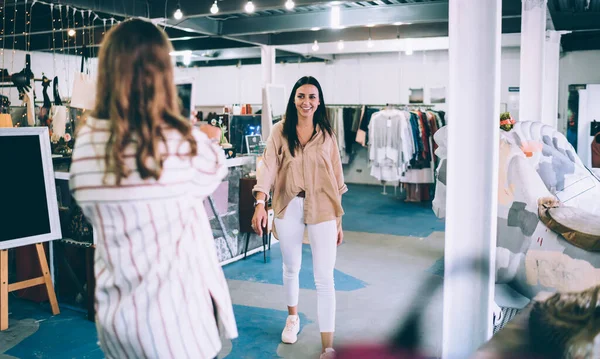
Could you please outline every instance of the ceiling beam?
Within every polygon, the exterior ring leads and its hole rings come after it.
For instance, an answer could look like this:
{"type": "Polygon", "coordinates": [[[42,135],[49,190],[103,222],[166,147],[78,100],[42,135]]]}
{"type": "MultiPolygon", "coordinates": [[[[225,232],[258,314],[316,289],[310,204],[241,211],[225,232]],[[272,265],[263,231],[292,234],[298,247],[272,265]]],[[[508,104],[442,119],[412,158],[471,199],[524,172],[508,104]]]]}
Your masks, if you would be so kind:
{"type": "MultiPolygon", "coordinates": [[[[410,23],[431,23],[448,21],[448,4],[444,2],[433,2],[431,3],[418,3],[362,8],[341,8],[340,25],[344,27],[354,27],[372,24],[392,24],[397,22],[410,23]]],[[[330,28],[330,11],[320,11],[316,12],[295,13],[265,17],[258,16],[227,20],[223,22],[222,34],[231,36],[270,33],[278,33],[309,30],[313,28],[330,28]]]]}
{"type": "Polygon", "coordinates": [[[166,19],[163,24],[170,27],[188,32],[195,32],[195,33],[213,36],[219,35],[221,31],[221,22],[207,18],[192,17],[181,20],[166,19]]]}
{"type": "MultiPolygon", "coordinates": [[[[332,30],[308,31],[289,33],[284,33],[268,35],[269,44],[275,46],[302,44],[308,44],[312,43],[316,40],[323,43],[330,42],[335,42],[340,40],[349,41],[367,41],[370,36],[374,40],[383,40],[399,38],[417,38],[440,37],[448,36],[448,22],[439,22],[428,24],[416,24],[397,26],[379,26],[371,28],[362,27],[339,30],[332,30]]],[[[502,20],[502,33],[520,33],[520,18],[506,18],[502,20]]],[[[256,37],[257,35],[240,36],[240,38],[247,38],[256,37]]]]}
{"type": "MultiPolygon", "coordinates": [[[[183,0],[179,2],[182,11],[186,17],[199,17],[216,16],[209,12],[214,0],[183,0]]],[[[244,12],[244,7],[248,0],[228,0],[218,2],[219,11],[218,16],[236,14],[244,12]]],[[[263,11],[280,9],[284,9],[285,0],[261,0],[255,2],[255,11],[263,11]]],[[[317,0],[295,0],[296,7],[320,5],[329,3],[331,1],[317,0]]],[[[151,18],[165,17],[165,9],[164,2],[162,7],[151,7],[151,18]]],[[[178,1],[169,1],[167,9],[167,16],[171,17],[177,6],[178,1]]]]}
{"type": "Polygon", "coordinates": [[[185,41],[176,41],[172,42],[174,50],[177,51],[192,50],[190,51],[201,50],[207,50],[228,49],[239,48],[252,47],[256,45],[254,45],[243,42],[236,41],[232,40],[213,37],[204,38],[196,39],[185,41]]]}

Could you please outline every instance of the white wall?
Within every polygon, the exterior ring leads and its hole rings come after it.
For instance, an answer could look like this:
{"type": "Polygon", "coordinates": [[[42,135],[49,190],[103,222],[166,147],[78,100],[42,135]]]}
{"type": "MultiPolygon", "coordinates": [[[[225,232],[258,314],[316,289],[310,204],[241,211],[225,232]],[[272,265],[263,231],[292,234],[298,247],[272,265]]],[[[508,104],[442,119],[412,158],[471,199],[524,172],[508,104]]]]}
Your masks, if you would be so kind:
{"type": "MultiPolygon", "coordinates": [[[[31,54],[31,68],[35,78],[41,78],[43,74],[51,80],[58,75],[59,91],[62,99],[65,100],[71,97],[72,86],[75,73],[79,73],[81,68],[81,57],[77,56],[47,53],[35,52],[31,54]]],[[[9,74],[20,72],[25,66],[25,58],[26,52],[17,50],[15,51],[9,49],[3,50],[0,49],[0,68],[4,68],[8,70],[9,74]]],[[[15,86],[10,88],[0,88],[0,95],[8,96],[13,106],[19,106],[21,103],[18,98],[18,92],[15,86]]],[[[42,87],[40,82],[36,82],[35,87],[36,101],[43,101],[42,92],[42,87]]],[[[92,73],[96,72],[97,62],[95,58],[90,61],[90,68],[92,73]]],[[[51,86],[48,90],[49,97],[53,102],[53,91],[51,86]]]]}
{"type": "MultiPolygon", "coordinates": [[[[306,75],[312,75],[320,81],[327,103],[338,104],[367,104],[408,103],[410,88],[425,88],[425,102],[429,104],[429,88],[448,86],[448,51],[416,52],[412,57],[395,53],[351,55],[338,57],[332,64],[314,63],[292,64],[276,64],[275,82],[286,86],[288,92],[299,78],[306,75]]],[[[256,65],[178,69],[175,76],[180,79],[195,79],[197,86],[195,100],[197,106],[207,106],[240,103],[260,104],[261,100],[261,65],[256,65]]],[[[508,86],[518,86],[519,78],[519,50],[515,48],[504,48],[502,54],[502,102],[508,102],[508,86]]],[[[437,108],[444,109],[445,105],[438,105],[437,108]]]]}

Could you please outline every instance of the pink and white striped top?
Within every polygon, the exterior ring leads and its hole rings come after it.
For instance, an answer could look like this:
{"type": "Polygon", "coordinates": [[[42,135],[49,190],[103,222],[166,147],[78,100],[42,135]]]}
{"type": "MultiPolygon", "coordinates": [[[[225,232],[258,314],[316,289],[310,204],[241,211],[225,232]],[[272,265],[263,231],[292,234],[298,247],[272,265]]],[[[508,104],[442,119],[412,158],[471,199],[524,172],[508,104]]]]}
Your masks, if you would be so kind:
{"type": "MultiPolygon", "coordinates": [[[[213,300],[226,337],[237,338],[237,330],[227,283],[218,261],[211,228],[202,201],[215,190],[227,173],[224,154],[220,147],[211,143],[205,134],[194,128],[194,135],[198,144],[198,155],[192,158],[189,154],[189,145],[176,130],[166,130],[167,146],[161,150],[165,155],[163,173],[159,181],[152,179],[142,180],[136,170],[117,187],[113,175],[107,176],[107,183],[103,183],[105,167],[105,148],[110,134],[108,121],[89,118],[78,134],[73,153],[70,182],[70,187],[74,197],[93,227],[97,238],[95,261],[97,326],[101,347],[108,358],[215,358],[221,349],[221,343],[213,309],[213,300]]],[[[129,168],[136,169],[133,143],[125,152],[126,163],[129,168]]]]}

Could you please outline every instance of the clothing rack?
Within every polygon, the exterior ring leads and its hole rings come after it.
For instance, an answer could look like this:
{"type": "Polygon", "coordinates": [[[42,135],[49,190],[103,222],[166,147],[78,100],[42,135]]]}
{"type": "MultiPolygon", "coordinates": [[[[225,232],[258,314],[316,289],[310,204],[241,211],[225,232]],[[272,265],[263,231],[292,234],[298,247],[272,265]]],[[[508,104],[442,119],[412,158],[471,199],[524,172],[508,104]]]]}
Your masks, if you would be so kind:
{"type": "Polygon", "coordinates": [[[435,107],[435,105],[421,104],[393,104],[389,103],[387,104],[326,104],[326,107],[360,107],[364,106],[369,107],[378,107],[382,108],[391,106],[400,108],[409,107],[427,108],[430,109],[435,107]]]}

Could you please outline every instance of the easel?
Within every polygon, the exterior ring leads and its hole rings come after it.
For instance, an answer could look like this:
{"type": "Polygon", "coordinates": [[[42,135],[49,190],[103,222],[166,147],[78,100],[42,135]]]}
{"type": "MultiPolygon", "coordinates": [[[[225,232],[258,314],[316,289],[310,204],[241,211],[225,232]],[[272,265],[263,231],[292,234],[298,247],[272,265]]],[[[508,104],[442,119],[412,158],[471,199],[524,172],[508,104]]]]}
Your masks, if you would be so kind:
{"type": "Polygon", "coordinates": [[[45,285],[50,303],[53,316],[60,313],[57,300],[48,265],[43,244],[38,242],[35,246],[37,251],[38,260],[42,271],[42,276],[14,283],[8,284],[8,249],[0,250],[0,331],[8,330],[8,293],[19,290],[41,285],[45,285]]]}

